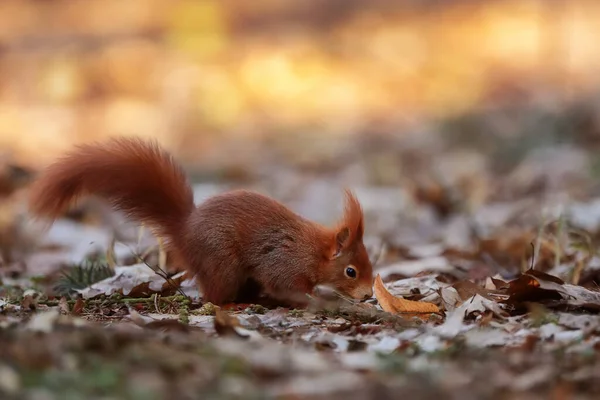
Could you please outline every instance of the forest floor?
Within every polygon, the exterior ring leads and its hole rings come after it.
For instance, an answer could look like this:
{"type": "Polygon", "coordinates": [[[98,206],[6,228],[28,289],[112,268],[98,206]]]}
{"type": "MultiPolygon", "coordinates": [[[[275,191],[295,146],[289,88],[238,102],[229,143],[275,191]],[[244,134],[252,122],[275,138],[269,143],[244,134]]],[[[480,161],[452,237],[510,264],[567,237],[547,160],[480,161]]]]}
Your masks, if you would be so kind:
{"type": "Polygon", "coordinates": [[[600,315],[600,293],[597,289],[600,259],[596,245],[600,228],[600,203],[597,191],[594,158],[583,145],[536,145],[510,161],[502,155],[524,146],[522,142],[490,156],[489,151],[459,146],[442,148],[415,142],[399,145],[395,139],[372,139],[348,147],[338,166],[318,163],[293,146],[295,159],[286,165],[274,156],[242,176],[227,170],[230,181],[204,182],[195,186],[197,201],[230,188],[242,186],[273,195],[303,215],[326,223],[335,220],[341,211],[343,186],[353,187],[366,214],[366,244],[382,284],[377,283],[374,298],[360,304],[341,299],[317,302],[304,310],[247,305],[224,309],[205,303],[192,282],[180,273],[169,278],[158,267],[164,263],[151,235],[123,222],[94,199],[84,202],[42,234],[31,234],[21,207],[27,186],[2,198],[3,250],[9,249],[14,259],[0,268],[0,392],[5,399],[185,399],[266,398],[321,399],[417,398],[421,399],[590,398],[600,392],[600,315]],[[494,164],[499,153],[504,164],[494,164]]]}

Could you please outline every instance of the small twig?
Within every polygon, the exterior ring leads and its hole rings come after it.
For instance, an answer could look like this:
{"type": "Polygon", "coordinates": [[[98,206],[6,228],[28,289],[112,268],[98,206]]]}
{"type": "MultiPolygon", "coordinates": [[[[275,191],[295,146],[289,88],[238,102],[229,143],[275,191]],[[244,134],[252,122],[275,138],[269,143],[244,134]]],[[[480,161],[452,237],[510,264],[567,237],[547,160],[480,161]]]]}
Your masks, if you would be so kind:
{"type": "Polygon", "coordinates": [[[560,264],[562,245],[561,241],[562,237],[563,230],[565,225],[563,214],[562,213],[559,217],[558,222],[557,232],[555,236],[555,244],[556,246],[554,267],[556,267],[560,264]]]}
{"type": "Polygon", "coordinates": [[[573,271],[571,278],[571,284],[577,285],[581,277],[581,274],[588,263],[595,253],[594,245],[590,236],[586,231],[574,228],[568,228],[567,231],[569,234],[577,236],[582,239],[582,240],[585,245],[588,254],[582,259],[578,259],[573,271]]]}
{"type": "Polygon", "coordinates": [[[541,237],[545,229],[547,224],[544,216],[538,230],[535,241],[535,245],[532,244],[533,248],[532,260],[531,265],[531,269],[533,270],[535,266],[535,262],[539,259],[539,256],[541,237]]]}
{"type": "Polygon", "coordinates": [[[530,243],[530,244],[532,248],[532,255],[530,269],[532,270],[534,269],[535,261],[535,246],[533,242],[530,243]]]}
{"type": "Polygon", "coordinates": [[[159,294],[155,294],[154,297],[154,301],[155,309],[158,314],[161,314],[161,312],[158,305],[160,295],[159,294]]]}
{"type": "Polygon", "coordinates": [[[158,247],[159,255],[159,262],[158,266],[162,271],[166,271],[167,254],[164,248],[164,242],[162,238],[158,238],[158,243],[159,243],[158,247]]]}
{"type": "Polygon", "coordinates": [[[188,297],[179,286],[173,281],[171,277],[168,276],[166,272],[161,269],[157,265],[157,267],[150,265],[146,260],[141,258],[139,254],[132,249],[128,244],[124,244],[132,253],[136,257],[143,263],[151,269],[158,275],[161,277],[174,288],[182,295],[188,298],[188,297]]]}
{"type": "Polygon", "coordinates": [[[138,258],[140,262],[147,258],[151,253],[158,250],[158,245],[153,245],[155,246],[150,246],[143,252],[141,254],[138,258]]]}
{"type": "MultiPolygon", "coordinates": [[[[121,297],[117,298],[108,297],[103,299],[88,299],[84,301],[89,305],[95,305],[104,306],[112,304],[125,303],[125,304],[134,303],[138,303],[157,304],[161,302],[166,304],[170,304],[174,301],[181,300],[179,295],[174,295],[172,296],[155,296],[144,298],[125,298],[121,297]]],[[[56,306],[59,304],[59,300],[42,300],[37,301],[38,304],[50,306],[56,306]]],[[[75,304],[77,300],[66,300],[69,305],[75,304]]],[[[17,299],[9,303],[13,304],[19,304],[21,300],[17,299]]],[[[186,295],[184,299],[188,299],[186,295]]]]}
{"type": "Polygon", "coordinates": [[[111,241],[106,251],[106,256],[107,264],[109,267],[113,272],[115,271],[116,263],[116,257],[114,248],[116,243],[116,238],[114,234],[111,239],[111,241]]]}
{"type": "Polygon", "coordinates": [[[356,303],[354,300],[337,291],[333,291],[333,294],[339,298],[340,299],[348,302],[352,304],[356,303]]]}
{"type": "Polygon", "coordinates": [[[137,243],[136,246],[138,250],[139,250],[141,246],[141,242],[143,238],[143,235],[145,231],[145,225],[142,223],[139,228],[138,231],[137,243]]]}

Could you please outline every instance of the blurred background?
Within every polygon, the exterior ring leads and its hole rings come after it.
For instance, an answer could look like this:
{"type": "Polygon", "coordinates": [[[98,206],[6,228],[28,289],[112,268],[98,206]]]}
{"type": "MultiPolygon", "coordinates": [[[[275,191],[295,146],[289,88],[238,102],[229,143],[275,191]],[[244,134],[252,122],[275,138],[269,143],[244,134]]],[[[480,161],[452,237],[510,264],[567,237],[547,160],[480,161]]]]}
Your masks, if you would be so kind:
{"type": "Polygon", "coordinates": [[[595,194],[599,168],[595,155],[600,145],[600,55],[596,41],[600,33],[600,3],[593,0],[440,1],[356,0],[253,1],[65,0],[7,0],[0,2],[0,155],[7,166],[3,174],[17,181],[25,167],[35,171],[75,144],[117,135],[135,135],[156,138],[182,161],[195,181],[249,186],[256,181],[275,197],[291,202],[303,193],[307,194],[294,207],[314,218],[331,219],[330,205],[341,199],[340,186],[356,187],[366,209],[384,214],[415,202],[430,204],[440,218],[459,209],[474,209],[490,202],[557,193],[576,199],[595,194]]]}
{"type": "Polygon", "coordinates": [[[528,135],[537,145],[558,140],[570,142],[595,141],[598,133],[597,100],[600,60],[596,42],[599,33],[600,5],[595,0],[441,1],[352,0],[314,1],[210,1],[105,0],[65,1],[4,0],[0,5],[0,149],[22,161],[44,164],[75,143],[120,134],[156,137],[191,165],[215,164],[218,151],[239,152],[236,162],[245,162],[254,147],[234,146],[247,141],[259,147],[295,153],[314,162],[322,158],[331,159],[350,141],[377,137],[381,140],[444,141],[444,145],[493,146],[528,135]]]}

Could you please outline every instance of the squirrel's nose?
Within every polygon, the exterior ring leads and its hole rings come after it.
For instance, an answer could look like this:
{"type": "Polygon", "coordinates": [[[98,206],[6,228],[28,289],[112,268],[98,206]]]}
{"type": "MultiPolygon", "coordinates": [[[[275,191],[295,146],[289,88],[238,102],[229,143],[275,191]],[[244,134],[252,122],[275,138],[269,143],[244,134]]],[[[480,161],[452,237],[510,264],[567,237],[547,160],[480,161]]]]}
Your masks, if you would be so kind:
{"type": "Polygon", "coordinates": [[[349,293],[355,300],[360,301],[364,301],[369,299],[373,296],[373,292],[372,288],[370,289],[362,287],[363,288],[357,288],[355,292],[353,293],[349,293]]]}

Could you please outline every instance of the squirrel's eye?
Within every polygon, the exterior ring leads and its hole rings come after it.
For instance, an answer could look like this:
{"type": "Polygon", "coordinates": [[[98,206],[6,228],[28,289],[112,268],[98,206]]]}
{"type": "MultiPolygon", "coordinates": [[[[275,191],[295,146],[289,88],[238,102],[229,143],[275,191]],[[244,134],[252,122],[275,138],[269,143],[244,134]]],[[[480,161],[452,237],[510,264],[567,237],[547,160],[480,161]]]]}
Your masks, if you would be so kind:
{"type": "Polygon", "coordinates": [[[356,272],[355,268],[351,267],[347,267],[345,270],[345,272],[346,276],[353,279],[356,278],[356,272]]]}

